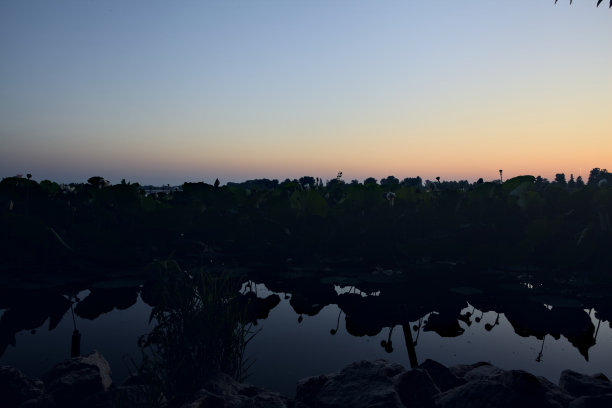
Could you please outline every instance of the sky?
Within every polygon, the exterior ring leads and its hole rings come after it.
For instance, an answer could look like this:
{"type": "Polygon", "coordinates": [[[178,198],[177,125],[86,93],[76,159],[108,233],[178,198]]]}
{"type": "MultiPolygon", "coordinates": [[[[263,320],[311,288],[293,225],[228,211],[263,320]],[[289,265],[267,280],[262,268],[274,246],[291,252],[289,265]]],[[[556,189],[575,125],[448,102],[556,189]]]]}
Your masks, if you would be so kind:
{"type": "Polygon", "coordinates": [[[505,178],[529,173],[549,178],[560,172],[587,177],[591,167],[612,168],[612,10],[594,0],[561,1],[545,0],[402,0],[372,1],[312,0],[205,1],[3,0],[0,4],[0,178],[31,172],[36,180],[48,179],[60,182],[85,182],[90,176],[103,176],[115,184],[122,179],[143,184],[180,184],[186,181],[239,181],[256,178],[297,178],[307,175],[331,180],[340,170],[346,180],[391,176],[449,180],[496,179],[503,168],[505,178]]]}

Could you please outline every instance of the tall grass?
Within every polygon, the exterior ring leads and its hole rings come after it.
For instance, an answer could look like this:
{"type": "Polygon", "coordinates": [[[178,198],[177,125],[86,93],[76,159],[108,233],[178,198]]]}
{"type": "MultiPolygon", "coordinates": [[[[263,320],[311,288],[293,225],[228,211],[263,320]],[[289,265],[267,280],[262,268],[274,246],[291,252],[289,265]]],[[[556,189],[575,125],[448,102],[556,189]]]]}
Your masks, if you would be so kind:
{"type": "Polygon", "coordinates": [[[202,387],[206,381],[219,372],[227,373],[239,381],[245,380],[248,363],[245,359],[245,348],[255,334],[244,320],[245,310],[241,310],[236,299],[238,295],[239,283],[221,275],[210,273],[201,268],[190,273],[181,270],[175,262],[167,261],[162,263],[162,272],[166,278],[161,283],[159,304],[152,309],[150,320],[156,323],[152,331],[140,338],[139,345],[143,353],[143,358],[139,372],[149,389],[154,405],[178,405],[202,387]]]}

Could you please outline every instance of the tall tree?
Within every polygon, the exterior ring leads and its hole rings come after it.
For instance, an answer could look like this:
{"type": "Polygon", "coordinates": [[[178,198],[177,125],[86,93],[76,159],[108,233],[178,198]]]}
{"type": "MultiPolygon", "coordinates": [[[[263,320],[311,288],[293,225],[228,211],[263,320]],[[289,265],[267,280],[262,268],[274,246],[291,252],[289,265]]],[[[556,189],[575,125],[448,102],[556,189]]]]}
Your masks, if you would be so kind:
{"type": "Polygon", "coordinates": [[[565,187],[567,186],[566,178],[564,173],[557,173],[555,176],[555,182],[559,184],[560,186],[565,187]]]}
{"type": "Polygon", "coordinates": [[[380,182],[381,186],[390,186],[399,185],[399,179],[398,179],[392,175],[382,179],[381,180],[380,182]]]}
{"type": "Polygon", "coordinates": [[[600,180],[604,178],[608,179],[608,173],[607,169],[593,168],[590,172],[587,184],[590,185],[597,185],[597,184],[600,180]]]}
{"type": "Polygon", "coordinates": [[[369,177],[365,179],[363,184],[366,186],[369,185],[377,185],[377,179],[372,177],[369,177]]]}
{"type": "Polygon", "coordinates": [[[401,183],[402,186],[413,187],[419,188],[422,187],[422,180],[420,176],[416,176],[418,177],[410,178],[404,178],[404,179],[401,183]]]}
{"type": "Polygon", "coordinates": [[[567,186],[568,184],[568,188],[572,189],[576,187],[576,183],[573,174],[571,174],[567,186]]]}

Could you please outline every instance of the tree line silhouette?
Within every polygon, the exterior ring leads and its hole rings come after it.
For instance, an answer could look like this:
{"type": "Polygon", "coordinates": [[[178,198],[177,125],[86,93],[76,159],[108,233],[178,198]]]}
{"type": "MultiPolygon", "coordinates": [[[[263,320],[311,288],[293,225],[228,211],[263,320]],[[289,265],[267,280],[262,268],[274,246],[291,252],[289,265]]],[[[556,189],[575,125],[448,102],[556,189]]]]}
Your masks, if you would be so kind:
{"type": "Polygon", "coordinates": [[[200,265],[213,259],[236,264],[264,263],[271,264],[361,265],[365,267],[423,264],[439,261],[465,263],[477,266],[527,266],[545,269],[601,271],[612,266],[611,243],[612,175],[604,169],[591,170],[587,183],[571,175],[569,181],[560,172],[551,183],[542,177],[521,176],[489,182],[426,180],[416,177],[400,180],[392,175],[383,179],[345,182],[341,175],[327,182],[310,176],[284,181],[261,179],[215,186],[204,183],[186,183],[176,191],[148,193],[137,183],[110,184],[101,177],[91,177],[87,183],[63,185],[46,180],[39,183],[28,178],[8,177],[0,182],[0,216],[3,224],[1,252],[4,270],[40,271],[77,270],[95,273],[110,267],[130,268],[144,266],[154,260],[172,257],[188,265],[200,265]]]}

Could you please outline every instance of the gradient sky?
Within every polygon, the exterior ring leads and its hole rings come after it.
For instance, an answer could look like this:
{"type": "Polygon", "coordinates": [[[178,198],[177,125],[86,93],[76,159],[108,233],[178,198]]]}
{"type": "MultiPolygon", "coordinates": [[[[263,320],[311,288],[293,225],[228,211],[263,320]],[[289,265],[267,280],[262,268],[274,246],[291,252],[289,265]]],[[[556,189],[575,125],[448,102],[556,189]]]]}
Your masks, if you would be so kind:
{"type": "Polygon", "coordinates": [[[591,0],[563,1],[534,0],[270,1],[58,1],[3,0],[0,4],[0,177],[31,172],[36,180],[83,181],[96,174],[118,183],[123,178],[143,184],[179,184],[185,181],[238,181],[253,178],[291,178],[309,175],[332,179],[341,169],[345,179],[421,176],[425,179],[495,179],[502,168],[506,177],[529,173],[550,178],[557,172],[586,176],[592,167],[612,168],[612,10],[591,0]]]}

